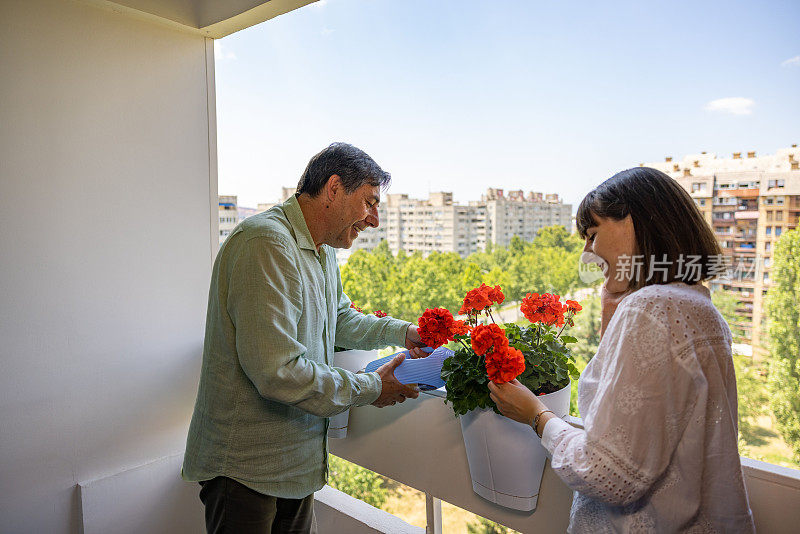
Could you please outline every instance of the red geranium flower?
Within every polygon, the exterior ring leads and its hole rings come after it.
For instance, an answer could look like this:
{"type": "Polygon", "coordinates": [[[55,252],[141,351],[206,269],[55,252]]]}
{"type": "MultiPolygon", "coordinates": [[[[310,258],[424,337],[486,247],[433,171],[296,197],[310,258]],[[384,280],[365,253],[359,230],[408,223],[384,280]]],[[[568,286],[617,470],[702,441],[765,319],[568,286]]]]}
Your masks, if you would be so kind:
{"type": "Polygon", "coordinates": [[[461,314],[468,314],[474,312],[481,312],[492,304],[491,300],[488,296],[488,292],[480,290],[482,288],[476,288],[467,292],[463,302],[463,304],[459,312],[461,314]]]}
{"type": "Polygon", "coordinates": [[[508,382],[514,379],[525,371],[525,362],[523,354],[519,350],[512,347],[507,347],[501,351],[495,351],[486,357],[485,362],[488,378],[497,384],[508,382]]]}
{"type": "Polygon", "coordinates": [[[387,317],[388,315],[387,313],[382,311],[383,310],[376,310],[372,313],[376,316],[380,318],[387,317]]]}
{"type": "Polygon", "coordinates": [[[490,351],[501,351],[508,346],[508,341],[504,331],[497,325],[492,323],[488,325],[479,325],[474,328],[471,333],[471,342],[474,352],[478,355],[483,355],[490,351]]]}
{"type": "Polygon", "coordinates": [[[540,323],[546,325],[551,325],[564,326],[564,315],[569,308],[561,304],[559,295],[547,294],[528,293],[523,299],[520,310],[531,323],[540,323]]]}
{"type": "Polygon", "coordinates": [[[491,288],[488,293],[489,298],[496,304],[500,304],[504,301],[505,297],[499,285],[493,287],[495,288],[491,288]]]}
{"type": "Polygon", "coordinates": [[[363,313],[363,310],[359,307],[355,305],[355,304],[351,302],[350,307],[350,308],[354,309],[359,312],[362,313],[363,313]]]}
{"type": "Polygon", "coordinates": [[[447,309],[441,308],[436,308],[432,309],[427,309],[419,319],[418,324],[419,325],[418,332],[423,342],[434,349],[443,345],[453,339],[454,319],[451,313],[447,309]]]}
{"type": "Polygon", "coordinates": [[[577,302],[573,300],[566,300],[566,303],[568,310],[574,313],[578,313],[582,310],[582,306],[577,302]]]}
{"type": "Polygon", "coordinates": [[[452,325],[451,330],[453,336],[458,335],[465,335],[469,334],[472,329],[472,327],[468,325],[462,320],[454,320],[452,325]]]}
{"type": "Polygon", "coordinates": [[[489,287],[484,283],[478,287],[468,291],[465,297],[461,308],[459,314],[477,313],[482,311],[494,304],[502,303],[505,297],[501,290],[500,286],[489,287]]]}

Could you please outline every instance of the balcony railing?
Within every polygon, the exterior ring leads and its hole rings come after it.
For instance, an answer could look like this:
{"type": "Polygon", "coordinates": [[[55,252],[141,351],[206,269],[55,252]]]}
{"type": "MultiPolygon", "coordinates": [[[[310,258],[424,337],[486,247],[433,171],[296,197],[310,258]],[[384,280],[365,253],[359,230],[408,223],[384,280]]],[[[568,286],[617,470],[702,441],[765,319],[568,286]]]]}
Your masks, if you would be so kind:
{"type": "MultiPolygon", "coordinates": [[[[525,533],[563,532],[567,529],[572,493],[550,468],[546,466],[535,511],[527,513],[503,508],[481,498],[473,492],[460,426],[449,405],[444,404],[442,391],[422,392],[418,399],[380,410],[370,407],[352,408],[347,437],[341,440],[330,440],[330,452],[427,494],[427,533],[441,533],[441,500],[525,533]]],[[[757,530],[772,533],[795,532],[800,520],[800,471],[780,467],[763,462],[742,458],[743,471],[757,530]]],[[[329,492],[324,498],[326,508],[325,521],[334,521],[336,514],[342,514],[341,519],[373,525],[366,532],[423,532],[408,525],[395,523],[384,530],[375,526],[375,518],[361,520],[354,515],[380,513],[365,504],[358,510],[350,505],[339,511],[329,492]]],[[[359,356],[337,359],[337,365],[353,370],[362,368],[366,362],[378,355],[358,351],[359,356]]],[[[583,424],[580,419],[571,418],[570,422],[577,427],[583,424]]],[[[320,530],[325,531],[325,525],[321,521],[320,530]]]]}

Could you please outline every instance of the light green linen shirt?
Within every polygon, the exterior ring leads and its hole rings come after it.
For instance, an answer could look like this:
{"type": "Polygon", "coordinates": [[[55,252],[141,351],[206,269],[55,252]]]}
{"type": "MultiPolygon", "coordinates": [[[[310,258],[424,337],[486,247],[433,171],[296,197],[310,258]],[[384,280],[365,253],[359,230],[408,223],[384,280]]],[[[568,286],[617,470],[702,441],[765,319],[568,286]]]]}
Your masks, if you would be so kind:
{"type": "Polygon", "coordinates": [[[367,349],[404,344],[408,322],[365,315],[350,308],[350,299],[344,294],[334,249],[323,244],[317,252],[296,197],[292,197],[285,203],[245,220],[235,229],[222,246],[215,261],[210,288],[202,368],[197,399],[188,435],[182,476],[189,481],[203,481],[219,476],[227,476],[261,493],[284,498],[303,498],[324,486],[327,475],[327,418],[354,406],[368,405],[377,399],[382,387],[377,373],[356,374],[332,366],[334,345],[350,348],[367,349]]]}

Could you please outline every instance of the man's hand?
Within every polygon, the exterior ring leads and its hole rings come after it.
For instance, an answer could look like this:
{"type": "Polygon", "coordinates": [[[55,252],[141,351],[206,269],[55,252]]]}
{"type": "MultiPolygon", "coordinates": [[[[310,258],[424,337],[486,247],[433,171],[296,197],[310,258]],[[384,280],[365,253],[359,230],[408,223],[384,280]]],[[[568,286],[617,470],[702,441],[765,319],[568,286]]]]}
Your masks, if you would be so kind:
{"type": "Polygon", "coordinates": [[[419,394],[419,389],[413,384],[405,385],[400,383],[393,374],[395,370],[405,359],[405,354],[399,354],[390,361],[376,370],[381,379],[382,387],[380,396],[372,404],[380,408],[396,404],[398,402],[402,403],[407,398],[417,398],[419,394]]]}
{"type": "Polygon", "coordinates": [[[410,325],[407,330],[405,344],[405,346],[409,351],[411,358],[419,358],[428,356],[430,354],[420,349],[426,346],[419,336],[417,325],[410,325]]]}

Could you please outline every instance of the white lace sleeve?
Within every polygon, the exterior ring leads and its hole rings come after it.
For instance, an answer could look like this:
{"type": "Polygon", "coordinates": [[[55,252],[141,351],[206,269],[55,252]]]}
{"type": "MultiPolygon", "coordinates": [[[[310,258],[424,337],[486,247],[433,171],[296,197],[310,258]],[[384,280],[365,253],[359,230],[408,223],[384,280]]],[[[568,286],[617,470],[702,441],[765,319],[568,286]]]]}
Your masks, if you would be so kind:
{"type": "Polygon", "coordinates": [[[672,355],[672,343],[666,325],[656,321],[641,309],[620,307],[597,353],[599,377],[597,390],[583,416],[585,429],[575,429],[559,419],[552,419],[545,427],[542,443],[552,455],[551,466],[571,489],[612,505],[625,505],[635,501],[643,495],[666,469],[682,434],[697,398],[697,383],[672,355]]]}

